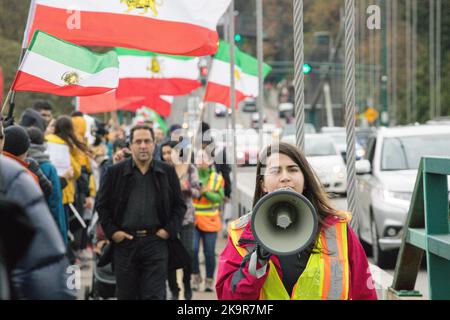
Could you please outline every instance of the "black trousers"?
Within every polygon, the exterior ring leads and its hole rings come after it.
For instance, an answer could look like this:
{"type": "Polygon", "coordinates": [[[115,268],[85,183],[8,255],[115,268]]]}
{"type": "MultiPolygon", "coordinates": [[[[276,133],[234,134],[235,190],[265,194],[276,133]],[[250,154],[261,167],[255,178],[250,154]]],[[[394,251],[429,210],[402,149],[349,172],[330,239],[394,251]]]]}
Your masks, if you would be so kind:
{"type": "Polygon", "coordinates": [[[116,284],[117,298],[120,300],[164,300],[166,295],[166,286],[168,263],[168,253],[167,242],[155,235],[151,235],[143,237],[136,237],[132,240],[126,239],[119,243],[114,245],[114,266],[116,278],[116,284]]]}

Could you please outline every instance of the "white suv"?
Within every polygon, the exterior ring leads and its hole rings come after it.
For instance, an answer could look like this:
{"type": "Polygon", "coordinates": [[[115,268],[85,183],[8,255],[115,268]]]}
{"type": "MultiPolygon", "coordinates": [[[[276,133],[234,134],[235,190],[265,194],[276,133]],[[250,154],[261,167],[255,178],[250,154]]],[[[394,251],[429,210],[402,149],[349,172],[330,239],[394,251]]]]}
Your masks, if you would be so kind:
{"type": "Polygon", "coordinates": [[[371,245],[372,252],[375,263],[381,267],[392,267],[395,260],[395,256],[402,240],[402,229],[405,223],[415,183],[420,160],[424,156],[431,156],[450,157],[450,126],[423,125],[406,127],[382,128],[369,138],[366,158],[356,162],[358,201],[358,210],[356,214],[358,221],[358,234],[363,241],[371,245]]]}

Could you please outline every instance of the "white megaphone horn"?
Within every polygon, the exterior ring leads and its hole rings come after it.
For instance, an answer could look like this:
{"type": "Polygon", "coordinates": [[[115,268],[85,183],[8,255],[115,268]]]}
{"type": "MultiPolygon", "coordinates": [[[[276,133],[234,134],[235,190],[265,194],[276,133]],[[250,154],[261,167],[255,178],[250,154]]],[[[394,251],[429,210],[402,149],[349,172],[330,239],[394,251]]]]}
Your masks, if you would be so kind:
{"type": "Polygon", "coordinates": [[[296,192],[291,189],[279,189],[264,196],[258,201],[253,210],[251,224],[251,228],[256,241],[265,250],[276,255],[291,255],[301,251],[307,247],[316,240],[316,236],[318,225],[318,220],[316,211],[310,201],[301,194],[296,192]]]}

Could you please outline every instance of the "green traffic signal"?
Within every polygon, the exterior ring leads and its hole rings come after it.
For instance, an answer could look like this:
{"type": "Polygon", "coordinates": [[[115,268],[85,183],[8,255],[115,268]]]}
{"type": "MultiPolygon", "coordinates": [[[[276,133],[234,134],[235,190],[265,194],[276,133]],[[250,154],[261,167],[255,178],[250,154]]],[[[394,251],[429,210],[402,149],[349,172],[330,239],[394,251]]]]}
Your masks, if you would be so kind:
{"type": "Polygon", "coordinates": [[[234,38],[236,42],[240,42],[242,40],[242,36],[239,34],[235,34],[234,38]]]}
{"type": "Polygon", "coordinates": [[[306,75],[310,73],[312,69],[312,68],[308,63],[304,63],[303,70],[304,74],[306,75]]]}

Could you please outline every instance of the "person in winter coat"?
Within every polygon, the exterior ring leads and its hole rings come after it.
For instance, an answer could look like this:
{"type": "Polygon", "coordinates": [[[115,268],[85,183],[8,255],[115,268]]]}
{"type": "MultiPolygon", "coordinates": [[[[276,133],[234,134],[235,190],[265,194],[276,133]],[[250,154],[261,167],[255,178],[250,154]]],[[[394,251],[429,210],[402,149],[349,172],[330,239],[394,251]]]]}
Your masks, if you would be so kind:
{"type": "Polygon", "coordinates": [[[288,188],[305,196],[312,204],[317,212],[319,225],[314,242],[304,250],[296,254],[284,256],[272,254],[263,250],[255,239],[251,229],[251,212],[230,224],[228,242],[226,247],[220,256],[216,288],[218,299],[278,300],[367,299],[377,299],[366,255],[356,235],[348,225],[351,215],[347,212],[339,211],[331,207],[327,196],[302,152],[295,146],[283,142],[276,146],[269,146],[258,159],[254,205],[265,195],[281,188],[288,188]],[[249,273],[249,262],[255,250],[257,255],[255,272],[249,273]]]}
{"type": "Polygon", "coordinates": [[[33,177],[38,183],[46,198],[48,198],[53,191],[53,187],[51,183],[40,169],[38,164],[33,159],[27,159],[27,155],[30,142],[28,135],[25,129],[19,126],[10,126],[4,130],[5,134],[5,144],[3,150],[3,154],[21,164],[33,177]]]}
{"type": "Polygon", "coordinates": [[[28,156],[36,161],[44,174],[51,182],[53,186],[53,191],[47,199],[50,211],[57,224],[66,246],[68,245],[68,230],[66,222],[65,214],[62,202],[62,191],[60,181],[55,166],[50,161],[49,155],[46,152],[46,148],[44,134],[41,130],[35,127],[31,127],[27,129],[31,144],[28,151],[28,156]]]}

